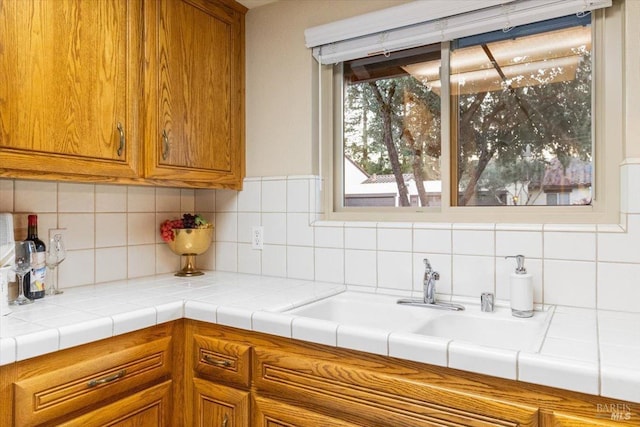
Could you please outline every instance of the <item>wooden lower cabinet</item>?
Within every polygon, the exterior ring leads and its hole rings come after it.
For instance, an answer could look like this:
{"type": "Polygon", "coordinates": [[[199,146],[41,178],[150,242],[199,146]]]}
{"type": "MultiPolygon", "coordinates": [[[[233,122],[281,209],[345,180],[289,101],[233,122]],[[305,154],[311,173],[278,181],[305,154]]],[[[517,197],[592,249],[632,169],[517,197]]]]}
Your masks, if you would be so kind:
{"type": "Polygon", "coordinates": [[[197,378],[193,378],[193,406],[194,416],[192,425],[195,427],[248,427],[251,425],[249,421],[250,395],[248,391],[241,390],[217,384],[197,378]]]}
{"type": "MultiPolygon", "coordinates": [[[[228,401],[231,396],[250,396],[250,425],[257,427],[320,427],[339,426],[396,427],[452,426],[471,427],[522,427],[640,426],[640,404],[621,402],[627,411],[624,416],[612,421],[598,411],[599,405],[612,403],[610,399],[397,359],[315,344],[186,319],[186,376],[198,384],[218,384],[224,392],[215,402],[228,401]],[[251,371],[248,378],[245,369],[250,361],[251,371]]],[[[204,404],[193,404],[194,417],[202,417],[206,413],[204,404]]],[[[223,410],[215,403],[212,414],[221,414],[223,410]]]]}
{"type": "Polygon", "coordinates": [[[573,392],[311,343],[186,319],[142,330],[0,367],[0,426],[71,426],[286,427],[422,427],[426,426],[497,427],[619,427],[640,425],[640,404],[573,392]]]}
{"type": "Polygon", "coordinates": [[[354,424],[307,410],[278,401],[260,397],[256,397],[253,401],[253,409],[252,413],[253,427],[320,427],[324,426],[345,427],[351,427],[360,426],[363,424],[354,424]]]}
{"type": "Polygon", "coordinates": [[[171,426],[176,424],[173,420],[174,380],[176,366],[181,366],[178,356],[175,360],[174,355],[181,355],[182,342],[176,342],[174,332],[181,336],[181,323],[167,323],[134,332],[28,359],[9,365],[0,367],[0,427],[47,426],[171,426]]]}
{"type": "Polygon", "coordinates": [[[171,380],[154,386],[66,422],[56,424],[61,427],[99,427],[103,426],[126,427],[171,427],[171,380]]]}

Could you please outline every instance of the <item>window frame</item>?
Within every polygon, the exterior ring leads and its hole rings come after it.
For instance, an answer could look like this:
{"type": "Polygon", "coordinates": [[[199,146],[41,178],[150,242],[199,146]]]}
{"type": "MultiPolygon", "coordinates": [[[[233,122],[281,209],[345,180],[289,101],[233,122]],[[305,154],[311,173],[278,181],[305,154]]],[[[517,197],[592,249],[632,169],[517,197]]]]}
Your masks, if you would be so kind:
{"type": "MultiPolygon", "coordinates": [[[[496,207],[482,206],[451,206],[451,182],[456,182],[451,163],[452,148],[451,141],[452,125],[450,89],[448,84],[442,85],[442,112],[449,112],[441,117],[441,152],[442,206],[429,208],[403,207],[354,208],[342,206],[343,195],[342,174],[344,168],[342,132],[342,102],[344,91],[344,83],[342,77],[342,63],[331,66],[318,65],[318,81],[321,175],[324,180],[324,207],[325,219],[336,221],[387,221],[465,223],[618,223],[620,210],[620,187],[619,166],[623,159],[624,92],[623,88],[624,66],[624,14],[621,2],[616,2],[610,7],[592,12],[593,80],[592,112],[593,116],[592,139],[594,146],[594,180],[592,205],[583,206],[505,206],[496,207]]],[[[441,51],[442,75],[449,75],[450,42],[443,42],[441,51]]]]}

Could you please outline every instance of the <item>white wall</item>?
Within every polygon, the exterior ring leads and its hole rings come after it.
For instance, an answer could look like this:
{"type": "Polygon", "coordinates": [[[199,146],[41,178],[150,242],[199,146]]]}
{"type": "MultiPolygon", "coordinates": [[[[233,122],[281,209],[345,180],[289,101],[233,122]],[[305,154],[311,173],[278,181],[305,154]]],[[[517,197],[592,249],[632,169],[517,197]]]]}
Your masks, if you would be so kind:
{"type": "Polygon", "coordinates": [[[246,164],[247,176],[274,176],[301,175],[317,173],[317,146],[313,142],[316,135],[314,124],[315,93],[312,83],[312,74],[317,65],[304,43],[304,30],[309,27],[404,3],[405,0],[284,0],[250,10],[246,16],[246,135],[247,151],[246,164]]]}

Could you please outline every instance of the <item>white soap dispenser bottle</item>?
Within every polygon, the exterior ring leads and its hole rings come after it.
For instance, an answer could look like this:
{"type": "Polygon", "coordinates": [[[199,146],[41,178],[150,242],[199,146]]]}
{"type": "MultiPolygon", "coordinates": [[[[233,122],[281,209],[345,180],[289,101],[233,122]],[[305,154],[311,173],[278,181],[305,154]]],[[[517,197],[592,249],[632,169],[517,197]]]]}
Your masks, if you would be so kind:
{"type": "Polygon", "coordinates": [[[517,262],[517,267],[514,273],[511,274],[510,279],[510,296],[512,315],[516,317],[520,317],[525,318],[533,316],[533,286],[532,275],[528,273],[524,266],[525,256],[521,255],[517,255],[515,256],[508,256],[504,258],[515,258],[517,262]]]}

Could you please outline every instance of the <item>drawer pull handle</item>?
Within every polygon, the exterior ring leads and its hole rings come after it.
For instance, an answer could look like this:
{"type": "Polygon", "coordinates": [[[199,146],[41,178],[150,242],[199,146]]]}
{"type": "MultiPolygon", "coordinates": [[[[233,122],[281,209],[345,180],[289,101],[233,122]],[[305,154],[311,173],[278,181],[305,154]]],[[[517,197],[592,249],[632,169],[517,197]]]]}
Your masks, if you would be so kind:
{"type": "Polygon", "coordinates": [[[89,388],[95,387],[99,385],[115,381],[116,380],[122,378],[126,375],[126,370],[121,370],[121,371],[103,378],[89,381],[87,385],[88,385],[89,388]]]}
{"type": "Polygon", "coordinates": [[[224,367],[231,367],[233,363],[227,360],[222,360],[216,359],[209,355],[204,355],[204,359],[205,363],[215,366],[224,367]]]}
{"type": "Polygon", "coordinates": [[[119,157],[122,156],[125,145],[125,136],[123,127],[121,123],[117,123],[117,129],[119,132],[120,140],[119,147],[117,151],[117,154],[119,157]]]}
{"type": "Polygon", "coordinates": [[[221,427],[227,427],[228,422],[228,418],[227,414],[225,414],[223,419],[221,427]]]}

